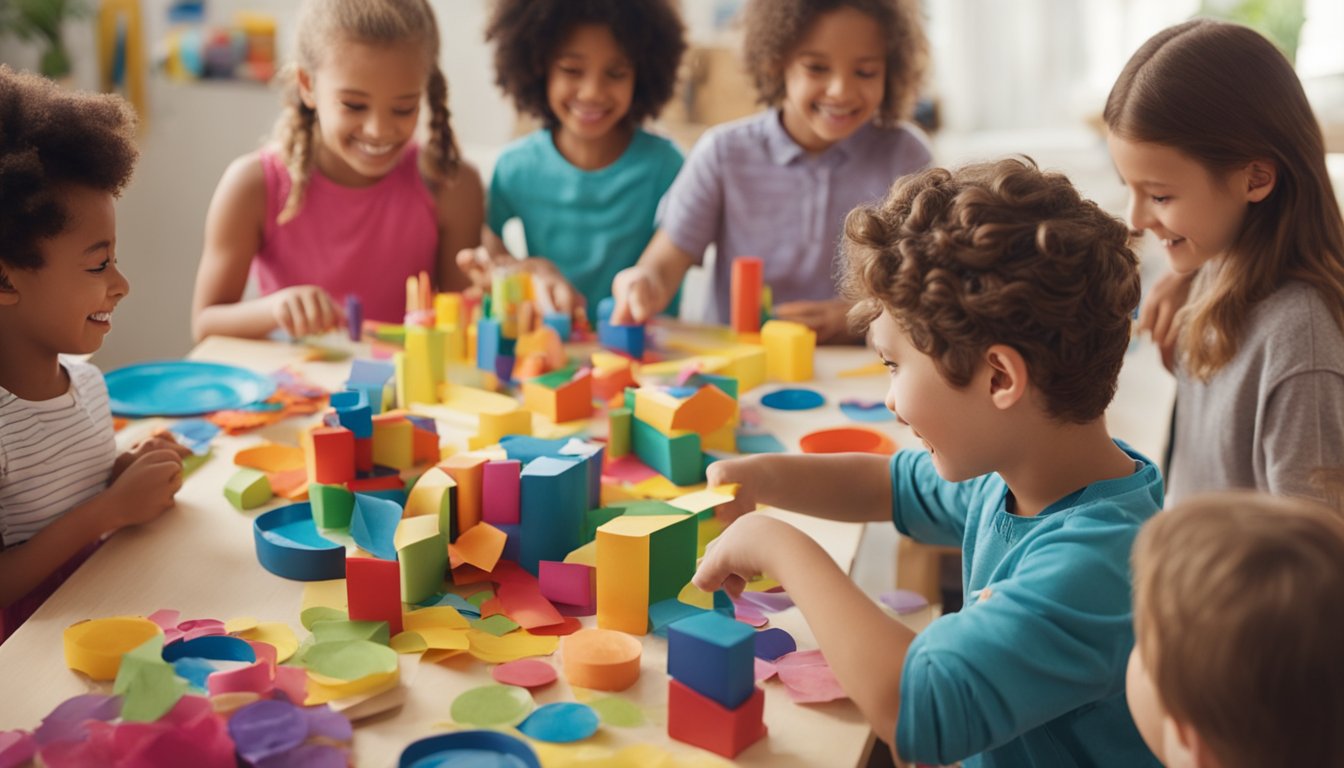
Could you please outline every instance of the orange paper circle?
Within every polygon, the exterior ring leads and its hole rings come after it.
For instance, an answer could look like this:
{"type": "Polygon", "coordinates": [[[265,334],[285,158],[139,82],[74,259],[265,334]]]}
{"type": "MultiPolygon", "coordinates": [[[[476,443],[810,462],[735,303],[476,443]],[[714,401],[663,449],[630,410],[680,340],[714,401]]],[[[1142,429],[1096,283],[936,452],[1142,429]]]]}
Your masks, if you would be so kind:
{"type": "Polygon", "coordinates": [[[602,629],[583,629],[564,638],[562,648],[564,676],[570,684],[578,687],[617,692],[627,689],[637,681],[639,676],[642,646],[639,640],[622,632],[602,629]]]}
{"type": "Polygon", "coordinates": [[[815,431],[803,436],[800,440],[800,447],[803,453],[832,453],[857,452],[890,455],[896,451],[896,444],[889,436],[878,431],[862,427],[846,426],[815,431]]]}
{"type": "Polygon", "coordinates": [[[112,617],[84,621],[70,626],[62,633],[67,667],[82,672],[94,680],[115,680],[122,657],[126,653],[138,647],[162,631],[158,625],[144,618],[136,617],[112,617]]]}

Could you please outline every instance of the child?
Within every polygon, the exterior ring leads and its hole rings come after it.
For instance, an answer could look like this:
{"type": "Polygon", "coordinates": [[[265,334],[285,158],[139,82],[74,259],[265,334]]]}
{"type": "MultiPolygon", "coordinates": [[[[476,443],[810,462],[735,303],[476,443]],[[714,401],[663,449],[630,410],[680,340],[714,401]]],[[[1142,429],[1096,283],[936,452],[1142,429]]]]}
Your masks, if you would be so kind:
{"type": "MultiPolygon", "coordinates": [[[[1291,65],[1271,43],[1246,27],[1197,19],[1157,33],[1130,59],[1110,93],[1104,112],[1112,158],[1131,195],[1130,223],[1161,238],[1176,274],[1196,273],[1189,304],[1178,317],[1177,402],[1168,479],[1169,502],[1206,490],[1250,488],[1274,493],[1321,497],[1309,479],[1316,470],[1344,465],[1344,338],[1344,224],[1327,173],[1321,133],[1291,65]]],[[[1152,313],[1155,339],[1162,342],[1165,313],[1152,313]]]]}
{"type": "Polygon", "coordinates": [[[73,570],[105,535],[125,526],[148,522],[170,508],[181,481],[183,447],[164,439],[153,439],[117,457],[106,385],[96,367],[64,356],[96,352],[110,328],[112,312],[130,288],[117,266],[113,200],[128,182],[137,154],[133,138],[133,114],[118,97],[73,93],[37,76],[17,73],[0,64],[0,610],[0,641],[12,633],[73,570]]]}
{"type": "Polygon", "coordinates": [[[780,582],[802,611],[837,678],[877,732],[905,761],[969,766],[1154,765],[1128,714],[1124,697],[1124,662],[1131,645],[1128,553],[1139,526],[1159,509],[1162,479],[1152,462],[1108,437],[1103,414],[1113,395],[1141,285],[1125,227],[1079,195],[1062,175],[1042,173],[1028,162],[1005,160],[950,172],[936,168],[900,180],[883,203],[854,210],[846,220],[847,295],[856,300],[855,319],[871,321],[871,340],[891,372],[886,404],[923,442],[927,451],[903,451],[890,458],[870,455],[756,456],[713,463],[708,483],[741,483],[736,500],[718,511],[731,524],[707,553],[693,581],[699,588],[740,591],[744,580],[765,572],[780,582]],[[836,520],[867,522],[891,519],[902,533],[924,542],[963,547],[966,608],[932,622],[919,636],[881,612],[810,538],[775,518],[747,513],[759,502],[836,520]]]}
{"type": "Polygon", "coordinates": [[[1244,492],[1197,495],[1152,519],[1140,532],[1134,549],[1136,644],[1130,658],[1127,691],[1133,716],[1148,745],[1167,766],[1230,767],[1339,765],[1344,749],[1344,664],[1344,619],[1337,608],[1344,602],[1344,521],[1337,512],[1308,501],[1244,492]]]}
{"type": "Polygon", "coordinates": [[[298,14],[297,59],[273,145],[235,160],[222,177],[207,215],[205,243],[193,301],[193,331],[197,339],[212,334],[262,338],[278,328],[295,337],[329,331],[345,322],[341,302],[349,295],[361,299],[364,318],[401,323],[405,312],[405,279],[422,271],[434,273],[441,290],[460,289],[467,281],[454,262],[458,250],[478,245],[483,217],[483,193],[477,172],[461,160],[449,122],[446,81],[438,66],[439,40],[434,14],[425,0],[307,0],[298,14]],[[430,140],[423,150],[414,142],[422,101],[428,105],[430,140]],[[242,301],[250,267],[263,297],[242,301]]]}
{"type": "Polygon", "coordinates": [[[668,194],[658,232],[636,266],[617,275],[611,291],[617,299],[613,323],[642,322],[667,307],[689,266],[700,263],[709,244],[716,245],[713,309],[719,322],[728,322],[731,263],[739,255],[764,258],[764,282],[772,288],[775,317],[803,322],[817,331],[821,342],[848,339],[844,302],[838,300],[833,272],[843,217],[856,205],[879,201],[896,178],[927,166],[931,155],[920,132],[900,121],[911,111],[927,61],[927,44],[920,25],[918,3],[909,0],[753,0],[745,9],[745,55],[761,99],[771,110],[710,130],[697,144],[668,194]]]}
{"type": "MultiPolygon", "coordinates": [[[[513,99],[519,112],[541,118],[544,127],[508,145],[497,160],[489,190],[486,250],[511,262],[500,238],[506,221],[515,217],[522,219],[530,258],[523,264],[533,275],[541,297],[565,314],[608,297],[615,273],[634,264],[653,234],[656,207],[682,166],[682,155],[670,140],[647,133],[640,125],[657,114],[673,94],[679,64],[685,45],[681,21],[671,0],[504,0],[496,5],[485,36],[495,43],[496,82],[513,99]]],[[[458,257],[463,268],[478,272],[477,254],[469,250],[458,257]]]]}

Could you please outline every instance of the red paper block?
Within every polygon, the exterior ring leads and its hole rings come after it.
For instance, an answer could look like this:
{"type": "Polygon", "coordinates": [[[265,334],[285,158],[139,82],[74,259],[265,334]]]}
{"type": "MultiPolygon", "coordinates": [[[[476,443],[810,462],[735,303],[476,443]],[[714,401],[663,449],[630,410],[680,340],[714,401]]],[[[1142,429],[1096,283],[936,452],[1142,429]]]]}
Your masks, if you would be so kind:
{"type": "Polygon", "coordinates": [[[734,710],[728,710],[713,700],[701,695],[674,679],[669,679],[668,735],[672,738],[711,751],[730,759],[766,735],[767,729],[763,722],[764,692],[758,687],[743,705],[734,710]]]}
{"type": "Polygon", "coordinates": [[[349,619],[357,621],[388,621],[391,635],[395,636],[402,631],[402,605],[400,589],[400,568],[398,562],[371,558],[346,558],[347,599],[349,619]]]}
{"type": "Polygon", "coordinates": [[[596,611],[596,570],[591,566],[578,563],[568,563],[553,561],[539,561],[539,580],[543,596],[554,602],[596,611]]]}
{"type": "Polygon", "coordinates": [[[322,484],[341,484],[354,478],[355,468],[355,442],[353,432],[341,427],[322,427],[314,430],[311,434],[312,447],[313,481],[322,484]]]}

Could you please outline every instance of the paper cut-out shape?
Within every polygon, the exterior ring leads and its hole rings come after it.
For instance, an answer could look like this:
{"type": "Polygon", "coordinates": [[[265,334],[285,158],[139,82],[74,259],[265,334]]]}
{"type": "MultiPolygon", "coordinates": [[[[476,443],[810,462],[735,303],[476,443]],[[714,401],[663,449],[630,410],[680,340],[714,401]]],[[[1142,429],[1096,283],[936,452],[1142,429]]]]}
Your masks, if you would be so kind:
{"type": "Polygon", "coordinates": [[[162,634],[162,629],[156,624],[141,617],[111,617],[78,622],[65,629],[63,633],[63,641],[66,665],[70,668],[83,673],[94,680],[103,681],[115,679],[123,656],[154,637],[162,634]]]}
{"type": "Polygon", "coordinates": [[[125,722],[153,722],[169,711],[186,693],[187,683],[176,676],[173,666],[162,658],[163,641],[161,636],[156,635],[123,656],[113,687],[113,693],[122,696],[121,719],[125,722]]]}
{"type": "Polygon", "coordinates": [[[349,527],[354,509],[355,499],[354,494],[342,485],[309,484],[308,495],[314,521],[319,528],[344,529],[349,527]]]}
{"type": "Polygon", "coordinates": [[[305,467],[305,454],[299,447],[267,442],[256,446],[240,450],[234,455],[234,464],[241,467],[246,467],[267,472],[280,472],[305,467]]]}
{"type": "Polygon", "coordinates": [[[414,768],[422,766],[450,765],[459,757],[465,762],[479,763],[516,768],[542,768],[533,749],[524,741],[500,732],[485,730],[471,730],[432,736],[413,742],[403,750],[397,768],[414,768]]]}
{"type": "Polygon", "coordinates": [[[582,629],[566,637],[563,643],[563,669],[566,680],[573,686],[592,689],[619,692],[632,686],[639,679],[642,645],[638,640],[625,633],[603,629],[582,629]]]}
{"type": "Polygon", "coordinates": [[[787,449],[774,435],[766,433],[751,434],[738,431],[737,436],[737,447],[739,452],[743,454],[782,453],[787,449]]]}
{"type": "Polygon", "coordinates": [[[816,344],[816,333],[802,324],[784,321],[770,320],[761,327],[761,342],[765,348],[767,375],[772,381],[797,382],[810,380],[813,376],[813,360],[816,344]]]}
{"type": "Polygon", "coordinates": [[[342,427],[317,427],[302,435],[301,439],[307,462],[310,483],[343,484],[355,478],[355,441],[353,433],[342,427]]]}
{"type": "Polygon", "coordinates": [[[505,727],[518,726],[533,710],[536,705],[527,689],[509,685],[490,684],[465,691],[454,699],[450,711],[453,721],[460,725],[480,727],[505,727]]]}
{"type": "Polygon", "coordinates": [[[596,612],[596,569],[588,565],[549,561],[540,561],[538,577],[542,594],[551,601],[577,607],[585,611],[596,612]]]}
{"type": "Polygon", "coordinates": [[[551,664],[535,659],[524,659],[497,665],[491,671],[492,677],[500,684],[517,686],[529,689],[542,688],[556,681],[558,675],[556,669],[551,664]]]}
{"type": "Polygon", "coordinates": [[[273,495],[269,479],[263,471],[241,467],[230,477],[224,488],[224,495],[231,505],[241,511],[253,509],[269,502],[273,495]]]}
{"type": "Polygon", "coordinates": [[[849,697],[839,683],[829,665],[819,650],[808,650],[785,654],[773,662],[781,681],[786,685],[791,699],[796,703],[822,703],[849,697]]]}
{"type": "Polygon", "coordinates": [[[671,738],[711,751],[730,759],[766,735],[767,729],[763,722],[764,692],[757,687],[744,704],[736,709],[728,709],[709,697],[703,696],[677,680],[669,680],[668,733],[671,738]]]}
{"type": "Polygon", "coordinates": [[[778,410],[794,411],[799,410],[808,410],[820,407],[825,404],[825,398],[818,391],[802,388],[783,388],[764,395],[761,399],[761,405],[778,410]]]}
{"type": "Polygon", "coordinates": [[[635,703],[619,696],[601,696],[587,703],[597,714],[604,725],[619,727],[640,727],[646,723],[647,719],[643,710],[635,703]]]}
{"type": "Polygon", "coordinates": [[[896,451],[897,446],[889,436],[876,430],[863,427],[849,426],[813,431],[800,438],[800,447],[803,453],[830,453],[857,452],[890,455],[896,451]]]}
{"type": "Polygon", "coordinates": [[[770,628],[755,633],[754,641],[754,653],[756,658],[773,662],[781,656],[797,650],[796,640],[785,630],[778,628],[770,628]]]}
{"type": "Polygon", "coordinates": [[[507,537],[505,533],[489,523],[480,522],[459,536],[455,542],[447,546],[450,557],[456,564],[465,563],[487,571],[492,571],[502,555],[507,537]]]}
{"type": "Polygon", "coordinates": [[[347,592],[350,618],[357,621],[387,621],[392,635],[402,632],[402,602],[400,592],[400,569],[397,562],[370,558],[347,558],[346,567],[347,592]]]}
{"type": "Polygon", "coordinates": [[[529,737],[541,741],[556,743],[570,743],[591,737],[598,729],[600,722],[598,714],[585,704],[574,702],[556,702],[542,705],[534,711],[518,726],[518,730],[529,737]]]}
{"type": "Polygon", "coordinates": [[[448,564],[448,554],[446,538],[439,530],[439,521],[435,516],[404,517],[398,521],[394,538],[396,557],[400,567],[402,599],[406,602],[419,602],[441,591],[448,564]]]}
{"type": "Polygon", "coordinates": [[[396,561],[395,534],[403,513],[401,506],[392,501],[357,492],[355,496],[355,505],[350,528],[351,536],[359,547],[380,559],[396,561]]]}
{"type": "Polygon", "coordinates": [[[466,631],[470,644],[470,654],[479,660],[488,663],[502,663],[524,658],[549,655],[555,652],[559,642],[557,637],[534,634],[526,630],[518,630],[502,636],[496,636],[473,629],[466,631]]]}
{"type": "Polygon", "coordinates": [[[257,517],[253,522],[254,541],[259,562],[269,571],[284,578],[303,581],[317,581],[343,578],[345,574],[345,548],[321,536],[317,530],[309,503],[299,503],[271,510],[257,517]]]}
{"type": "Polygon", "coordinates": [[[895,416],[882,401],[870,401],[847,399],[840,402],[839,406],[841,411],[853,421],[872,423],[878,423],[895,420],[895,416]]]}
{"type": "Polygon", "coordinates": [[[597,535],[597,590],[598,626],[640,635],[647,632],[649,606],[662,600],[675,598],[694,573],[697,530],[694,515],[623,515],[599,527],[597,535]]]}
{"type": "Polygon", "coordinates": [[[889,608],[899,615],[914,613],[924,609],[929,606],[928,599],[916,592],[898,589],[880,594],[878,598],[881,603],[889,608]]]}
{"type": "Polygon", "coordinates": [[[526,464],[521,473],[521,535],[519,564],[532,573],[536,573],[539,560],[561,560],[569,552],[579,546],[583,528],[584,512],[588,507],[589,483],[584,464],[579,461],[542,456],[526,464]]]}
{"type": "Polygon", "coordinates": [[[358,681],[372,676],[390,674],[398,669],[397,654],[385,644],[364,640],[336,640],[316,643],[305,650],[302,656],[302,664],[312,673],[338,681],[358,681]]]}

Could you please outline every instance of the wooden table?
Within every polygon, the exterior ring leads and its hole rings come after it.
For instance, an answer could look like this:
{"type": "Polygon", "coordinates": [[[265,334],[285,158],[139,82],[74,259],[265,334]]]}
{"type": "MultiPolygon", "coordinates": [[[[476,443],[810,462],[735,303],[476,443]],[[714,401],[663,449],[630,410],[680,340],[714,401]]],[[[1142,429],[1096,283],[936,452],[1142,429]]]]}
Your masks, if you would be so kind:
{"type": "MultiPolygon", "coordinates": [[[[245,436],[217,438],[213,457],[184,484],[175,507],[154,523],[116,533],[10,640],[0,646],[0,729],[32,728],[61,701],[89,691],[110,691],[110,684],[96,684],[65,667],[60,633],[69,625],[82,619],[121,615],[145,615],[162,608],[180,609],[183,619],[248,617],[288,623],[300,638],[307,634],[298,621],[303,584],[272,575],[256,562],[251,522],[261,510],[240,514],[223,498],[222,487],[234,469],[230,459],[236,451],[266,439],[295,445],[303,422],[292,419],[245,436]]],[[[866,761],[872,733],[851,701],[802,706],[791,703],[778,681],[765,682],[768,737],[739,755],[739,764],[780,766],[857,765],[866,761]]],[[[449,729],[451,701],[464,690],[490,682],[487,664],[467,663],[410,665],[416,670],[405,679],[406,699],[402,708],[357,723],[353,752],[358,766],[395,766],[402,748],[413,740],[449,729]]],[[[822,409],[784,414],[761,407],[764,425],[794,451],[799,437],[812,429],[849,423],[837,408],[841,398],[880,399],[886,379],[877,377],[837,377],[837,373],[874,362],[872,352],[854,348],[820,350],[816,357],[817,380],[806,385],[824,392],[828,401],[822,409]]],[[[640,742],[660,743],[675,751],[694,749],[666,738],[665,641],[651,636],[644,640],[643,674],[637,686],[621,694],[641,704],[652,723],[636,729],[605,727],[588,743],[617,747],[640,742]]],[[[340,387],[350,362],[303,362],[302,347],[211,337],[191,352],[192,359],[230,363],[266,372],[294,363],[308,379],[328,387],[340,387]]],[[[847,572],[852,566],[862,533],[861,525],[828,522],[769,510],[810,533],[847,572]]],[[[816,646],[796,607],[770,616],[771,624],[792,632],[802,649],[816,646]]],[[[564,679],[536,694],[538,704],[575,699],[564,679]]],[[[766,385],[742,396],[743,405],[755,404],[776,385],[766,385]]],[[[909,434],[888,421],[878,426],[908,444],[909,434]]],[[[928,622],[930,614],[907,616],[917,628],[928,622]]]]}

